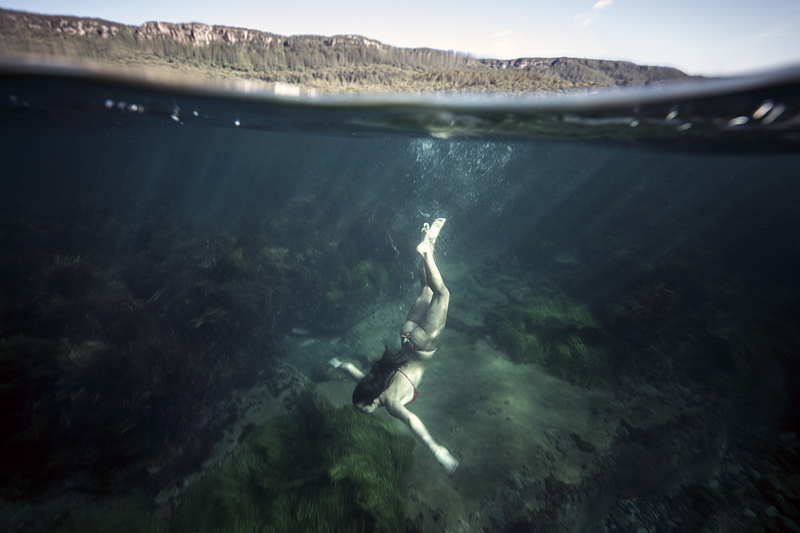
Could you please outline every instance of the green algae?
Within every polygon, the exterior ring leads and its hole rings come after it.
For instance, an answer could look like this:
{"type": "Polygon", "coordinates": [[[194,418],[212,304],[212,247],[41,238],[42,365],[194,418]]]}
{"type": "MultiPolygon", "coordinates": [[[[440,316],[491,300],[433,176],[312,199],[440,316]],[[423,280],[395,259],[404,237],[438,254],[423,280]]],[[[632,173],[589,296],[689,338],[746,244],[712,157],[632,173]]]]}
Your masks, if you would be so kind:
{"type": "Polygon", "coordinates": [[[298,400],[294,415],[278,416],[250,432],[230,461],[219,466],[187,491],[180,506],[170,521],[156,518],[146,504],[132,500],[125,501],[88,519],[66,519],[50,530],[54,533],[117,531],[125,533],[213,531],[223,533],[276,533],[290,531],[343,533],[386,532],[402,532],[405,517],[406,479],[411,464],[414,441],[407,435],[400,433],[384,420],[359,414],[349,407],[335,409],[321,396],[305,393],[298,400]]]}
{"type": "MultiPolygon", "coordinates": [[[[131,221],[120,215],[127,206],[108,203],[106,194],[98,194],[67,205],[40,199],[22,200],[17,209],[25,217],[5,218],[3,252],[0,256],[0,368],[8,378],[0,396],[15,412],[0,459],[0,495],[15,497],[40,490],[75,471],[86,474],[93,490],[106,490],[117,475],[132,475],[145,484],[168,482],[202,462],[231,414],[212,407],[235,387],[247,387],[266,365],[251,354],[277,355],[276,341],[301,319],[321,330],[340,330],[363,317],[369,308],[394,290],[388,282],[400,269],[388,254],[365,257],[361,246],[383,238],[359,222],[365,218],[357,208],[349,213],[350,221],[330,225],[331,212],[316,210],[316,194],[275,211],[267,210],[232,224],[190,220],[182,215],[166,194],[131,221]],[[36,449],[36,462],[24,453],[36,449]],[[299,208],[307,217],[296,216],[299,208]]],[[[330,194],[343,200],[353,196],[333,182],[328,184],[330,194]]]]}
{"type": "Polygon", "coordinates": [[[606,338],[599,325],[587,307],[579,304],[564,296],[537,296],[529,299],[523,304],[498,306],[489,313],[486,322],[499,345],[510,353],[517,363],[535,363],[540,364],[559,377],[582,386],[588,386],[608,369],[609,359],[605,346],[606,338]]]}
{"type": "Polygon", "coordinates": [[[230,462],[217,468],[188,493],[173,522],[173,530],[179,532],[205,529],[222,532],[287,531],[323,532],[401,531],[404,518],[406,486],[405,479],[411,463],[412,439],[395,431],[389,424],[379,418],[362,416],[347,406],[334,411],[325,401],[318,397],[313,400],[313,416],[298,418],[287,416],[275,418],[251,432],[230,462]]]}
{"type": "Polygon", "coordinates": [[[346,270],[340,278],[330,285],[325,294],[327,303],[334,305],[346,303],[350,305],[362,304],[374,299],[380,291],[386,287],[389,277],[387,269],[379,262],[371,260],[362,260],[354,268],[346,270]]]}

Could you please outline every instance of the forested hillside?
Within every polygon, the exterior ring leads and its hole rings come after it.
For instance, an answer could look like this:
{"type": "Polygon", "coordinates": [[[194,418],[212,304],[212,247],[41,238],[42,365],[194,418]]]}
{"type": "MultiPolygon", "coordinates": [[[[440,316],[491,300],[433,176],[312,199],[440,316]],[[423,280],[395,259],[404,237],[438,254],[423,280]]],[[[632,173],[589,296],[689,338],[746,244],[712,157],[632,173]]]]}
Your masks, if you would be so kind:
{"type": "Polygon", "coordinates": [[[243,79],[270,83],[283,82],[326,91],[445,91],[476,92],[493,91],[517,93],[546,90],[553,91],[595,86],[618,86],[658,82],[687,78],[686,74],[672,68],[644,66],[626,62],[564,58],[527,58],[512,60],[478,59],[462,53],[424,48],[397,48],[361,36],[345,35],[329,37],[305,35],[287,37],[260,31],[197,23],[177,24],[149,22],[137,27],[96,19],[43,15],[0,9],[0,52],[8,56],[32,54],[76,60],[89,60],[118,67],[172,72],[191,77],[220,80],[243,79]]]}

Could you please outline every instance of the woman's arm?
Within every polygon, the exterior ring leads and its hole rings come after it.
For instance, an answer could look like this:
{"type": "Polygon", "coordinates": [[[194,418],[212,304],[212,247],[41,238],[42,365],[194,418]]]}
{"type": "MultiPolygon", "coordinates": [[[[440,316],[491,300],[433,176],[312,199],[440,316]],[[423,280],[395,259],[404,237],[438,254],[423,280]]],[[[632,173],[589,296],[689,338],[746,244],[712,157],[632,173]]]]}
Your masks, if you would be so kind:
{"type": "Polygon", "coordinates": [[[411,430],[430,450],[434,455],[439,463],[451,474],[455,471],[459,463],[449,452],[445,447],[436,443],[423,423],[420,419],[397,400],[389,400],[385,403],[385,407],[391,415],[405,423],[411,430]]]}
{"type": "Polygon", "coordinates": [[[329,364],[335,368],[340,369],[346,373],[354,380],[359,383],[365,376],[363,372],[350,363],[344,363],[336,357],[329,360],[329,364]]]}

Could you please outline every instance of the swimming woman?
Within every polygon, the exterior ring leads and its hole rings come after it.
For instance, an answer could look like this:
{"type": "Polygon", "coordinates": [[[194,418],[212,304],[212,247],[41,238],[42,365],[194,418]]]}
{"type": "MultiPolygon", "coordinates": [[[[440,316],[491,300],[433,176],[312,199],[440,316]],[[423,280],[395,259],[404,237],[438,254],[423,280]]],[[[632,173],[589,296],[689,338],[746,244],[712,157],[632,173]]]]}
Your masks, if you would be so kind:
{"type": "Polygon", "coordinates": [[[417,388],[438,347],[445,324],[449,302],[449,292],[434,261],[434,245],[446,219],[438,218],[430,226],[426,223],[422,228],[423,238],[416,250],[421,256],[421,266],[420,271],[421,289],[401,329],[401,351],[394,355],[387,347],[381,359],[375,362],[367,375],[350,363],[344,363],[337,358],[330,359],[329,363],[336,368],[340,368],[358,383],[352,397],[354,407],[368,414],[383,406],[391,415],[405,423],[411,430],[431,451],[439,463],[452,475],[459,463],[445,447],[435,442],[421,420],[406,407],[416,399],[418,394],[417,388]]]}

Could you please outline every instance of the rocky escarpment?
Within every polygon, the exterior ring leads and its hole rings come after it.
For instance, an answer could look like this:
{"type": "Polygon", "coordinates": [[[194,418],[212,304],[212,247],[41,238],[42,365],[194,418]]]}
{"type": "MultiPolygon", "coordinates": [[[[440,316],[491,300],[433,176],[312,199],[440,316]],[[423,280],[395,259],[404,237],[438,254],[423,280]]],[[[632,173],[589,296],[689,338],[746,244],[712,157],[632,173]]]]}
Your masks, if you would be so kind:
{"type": "Polygon", "coordinates": [[[386,51],[393,48],[377,41],[354,35],[341,35],[325,38],[317,36],[300,36],[286,37],[262,31],[217,25],[209,25],[195,22],[177,24],[151,21],[143,24],[135,29],[135,35],[140,38],[149,39],[171,39],[179,43],[187,43],[197,46],[204,46],[213,43],[246,44],[261,46],[267,48],[274,46],[290,46],[294,43],[302,43],[309,44],[318,41],[330,48],[339,48],[364,47],[380,51],[386,51]]]}
{"type": "Polygon", "coordinates": [[[147,22],[135,29],[135,35],[146,39],[159,38],[169,38],[181,43],[190,43],[194,45],[206,45],[213,42],[221,42],[233,44],[240,43],[256,43],[262,46],[269,46],[277,40],[277,36],[263,32],[245,29],[214,25],[212,26],[200,23],[193,23],[173,24],[162,22],[147,22]]]}
{"type": "MultiPolygon", "coordinates": [[[[396,48],[359,35],[339,35],[328,37],[312,35],[283,36],[264,31],[195,22],[185,23],[174,23],[151,21],[137,27],[91,18],[43,15],[0,9],[0,52],[28,51],[39,52],[44,48],[52,51],[52,47],[43,46],[50,40],[76,40],[75,50],[55,51],[67,55],[92,56],[99,43],[100,49],[109,59],[122,49],[154,51],[161,55],[179,57],[192,55],[191,49],[221,46],[239,52],[245,48],[250,52],[273,55],[277,52],[299,56],[286,63],[301,62],[304,66],[327,67],[345,64],[390,64],[403,67],[445,65],[479,65],[477,61],[461,53],[423,48],[417,49],[396,48]]],[[[242,55],[232,57],[230,62],[258,64],[251,56],[246,59],[242,55]]]]}
{"type": "Polygon", "coordinates": [[[70,16],[46,16],[23,12],[4,10],[0,9],[0,25],[5,33],[9,31],[18,35],[26,31],[32,33],[50,32],[55,35],[84,37],[93,36],[104,38],[114,37],[129,30],[129,26],[99,19],[74,17],[70,16]]]}

